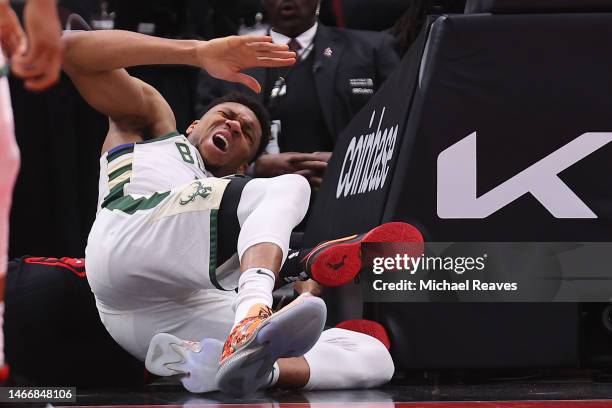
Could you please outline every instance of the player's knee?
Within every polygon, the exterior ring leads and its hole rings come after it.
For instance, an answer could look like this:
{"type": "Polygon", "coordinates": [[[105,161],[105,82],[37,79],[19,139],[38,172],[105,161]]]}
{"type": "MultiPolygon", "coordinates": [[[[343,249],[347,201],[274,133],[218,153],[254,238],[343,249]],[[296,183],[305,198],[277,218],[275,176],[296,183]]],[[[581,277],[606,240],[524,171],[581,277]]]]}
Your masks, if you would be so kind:
{"type": "Polygon", "coordinates": [[[305,177],[296,174],[292,174],[294,180],[292,180],[294,184],[294,204],[299,216],[301,220],[307,214],[310,203],[311,188],[309,183],[305,177]]]}
{"type": "Polygon", "coordinates": [[[296,211],[301,219],[306,214],[309,205],[311,189],[309,183],[303,176],[295,174],[287,174],[275,178],[275,186],[278,192],[282,194],[283,202],[285,203],[289,210],[296,211]]]}
{"type": "Polygon", "coordinates": [[[293,200],[300,203],[304,203],[308,204],[310,199],[311,189],[309,184],[306,178],[300,175],[296,174],[289,174],[282,176],[286,178],[284,181],[288,188],[289,194],[293,199],[293,200]]]}
{"type": "Polygon", "coordinates": [[[311,191],[310,186],[306,178],[298,174],[287,174],[280,176],[276,177],[275,179],[279,185],[282,185],[282,187],[285,192],[285,194],[300,199],[304,199],[309,200],[311,191]]]}
{"type": "Polygon", "coordinates": [[[302,198],[306,198],[307,200],[310,198],[311,190],[309,183],[307,179],[301,175],[297,174],[291,174],[287,176],[291,176],[296,189],[296,194],[302,198]]]}
{"type": "Polygon", "coordinates": [[[363,382],[370,387],[376,387],[384,384],[390,381],[394,374],[395,369],[393,361],[389,352],[383,344],[378,340],[372,337],[365,335],[367,337],[367,341],[361,351],[361,355],[364,360],[363,368],[368,368],[362,372],[363,382]]]}
{"type": "Polygon", "coordinates": [[[380,385],[388,383],[392,378],[395,371],[395,367],[391,356],[388,350],[384,347],[384,351],[380,353],[379,360],[378,360],[380,365],[378,369],[378,378],[380,382],[380,385]]]}

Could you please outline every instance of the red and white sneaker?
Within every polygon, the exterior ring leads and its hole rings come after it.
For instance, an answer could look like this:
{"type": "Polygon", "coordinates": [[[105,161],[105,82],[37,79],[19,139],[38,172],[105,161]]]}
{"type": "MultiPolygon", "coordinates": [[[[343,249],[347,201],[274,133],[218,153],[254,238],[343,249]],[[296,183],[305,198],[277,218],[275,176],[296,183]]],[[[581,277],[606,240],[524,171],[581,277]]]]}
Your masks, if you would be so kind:
{"type": "Polygon", "coordinates": [[[248,395],[269,384],[274,363],[280,358],[301,356],[311,349],[319,338],[326,320],[326,309],[324,301],[309,294],[303,294],[275,314],[267,306],[255,305],[251,310],[248,317],[244,319],[233,329],[224,346],[216,379],[217,384],[223,392],[237,396],[248,395]]]}
{"type": "Polygon", "coordinates": [[[199,342],[187,341],[167,333],[158,333],[151,340],[145,360],[145,365],[148,371],[159,376],[168,376],[179,375],[183,385],[189,392],[201,393],[219,390],[215,381],[215,376],[218,370],[218,362],[223,346],[221,341],[213,339],[205,339],[199,342]]]}
{"type": "MultiPolygon", "coordinates": [[[[401,222],[389,222],[374,228],[365,234],[355,235],[321,243],[310,251],[302,260],[310,277],[321,284],[329,287],[340,286],[352,281],[362,268],[362,243],[423,243],[423,237],[418,229],[409,224],[401,222]]],[[[411,252],[421,252],[423,248],[411,248],[411,252]]]]}

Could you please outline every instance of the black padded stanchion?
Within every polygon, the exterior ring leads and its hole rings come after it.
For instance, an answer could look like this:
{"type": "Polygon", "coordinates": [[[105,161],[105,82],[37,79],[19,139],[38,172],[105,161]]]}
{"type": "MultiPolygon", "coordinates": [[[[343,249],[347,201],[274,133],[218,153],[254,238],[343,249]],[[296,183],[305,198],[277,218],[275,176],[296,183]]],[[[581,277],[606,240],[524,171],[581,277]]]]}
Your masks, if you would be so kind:
{"type": "MultiPolygon", "coordinates": [[[[519,14],[448,15],[438,18],[429,29],[426,46],[416,44],[393,76],[348,127],[339,140],[305,235],[308,242],[363,231],[379,222],[399,220],[409,222],[420,228],[427,241],[529,241],[611,241],[612,192],[606,179],[612,172],[612,142],[593,145],[584,133],[612,131],[610,80],[612,57],[605,45],[612,40],[612,14],[583,12],[576,8],[570,12],[549,14],[524,10],[519,14]],[[389,174],[383,183],[377,183],[379,148],[363,148],[365,160],[358,157],[358,139],[376,129],[382,108],[386,111],[380,130],[398,126],[398,133],[391,150],[383,155],[389,174]],[[555,169],[537,173],[552,182],[538,185],[531,176],[515,180],[518,189],[507,189],[504,183],[552,154],[555,169]],[[508,191],[500,200],[484,195],[500,186],[508,191]],[[386,116],[399,111],[405,117],[386,116]],[[466,193],[475,188],[474,198],[466,193]]],[[[579,364],[579,304],[380,303],[366,305],[366,316],[383,322],[390,332],[396,366],[401,369],[426,368],[477,368],[572,366],[579,364]]],[[[352,288],[330,291],[329,301],[341,305],[330,308],[339,320],[360,313],[358,284],[352,288]]]]}
{"type": "MultiPolygon", "coordinates": [[[[359,112],[339,138],[327,170],[325,178],[312,208],[303,243],[304,247],[312,246],[323,240],[364,232],[381,223],[397,159],[419,74],[420,61],[425,45],[428,29],[425,29],[417,39],[396,70],[386,81],[369,103],[359,112]]],[[[336,324],[344,320],[362,317],[361,291],[358,285],[349,284],[339,288],[326,289],[325,296],[328,306],[329,323],[336,324]]]]}

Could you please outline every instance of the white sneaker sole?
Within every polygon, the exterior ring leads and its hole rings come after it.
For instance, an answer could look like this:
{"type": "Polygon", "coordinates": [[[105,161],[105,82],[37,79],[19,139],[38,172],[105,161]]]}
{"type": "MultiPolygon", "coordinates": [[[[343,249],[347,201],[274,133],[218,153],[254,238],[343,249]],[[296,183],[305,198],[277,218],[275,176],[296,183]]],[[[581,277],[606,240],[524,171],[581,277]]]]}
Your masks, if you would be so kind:
{"type": "Polygon", "coordinates": [[[326,307],[324,301],[314,296],[306,296],[299,304],[276,313],[258,328],[250,341],[220,366],[216,377],[216,381],[221,391],[236,396],[243,396],[248,395],[267,385],[270,380],[270,373],[274,364],[279,358],[302,356],[313,347],[319,338],[326,322],[326,307]]]}
{"type": "Polygon", "coordinates": [[[201,393],[218,390],[215,378],[218,368],[218,363],[223,347],[223,343],[213,339],[205,339],[200,342],[198,347],[188,347],[183,340],[173,335],[165,333],[159,333],[151,340],[145,361],[145,365],[148,371],[159,376],[165,376],[180,375],[183,386],[190,392],[201,393]]]}
{"type": "Polygon", "coordinates": [[[167,333],[159,333],[154,336],[150,342],[145,361],[145,365],[148,371],[159,376],[170,376],[180,374],[187,374],[184,365],[187,360],[188,349],[183,346],[183,341],[175,336],[167,333]]]}

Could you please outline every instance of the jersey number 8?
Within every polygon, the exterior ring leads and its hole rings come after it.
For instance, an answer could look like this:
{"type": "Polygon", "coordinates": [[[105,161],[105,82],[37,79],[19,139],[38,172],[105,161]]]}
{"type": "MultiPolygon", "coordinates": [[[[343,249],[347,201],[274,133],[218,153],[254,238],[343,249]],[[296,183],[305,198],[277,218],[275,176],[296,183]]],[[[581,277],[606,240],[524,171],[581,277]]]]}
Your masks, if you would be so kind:
{"type": "Polygon", "coordinates": [[[181,154],[183,161],[190,164],[195,164],[195,161],[188,146],[186,144],[182,143],[176,142],[177,149],[178,149],[180,154],[181,154]]]}

